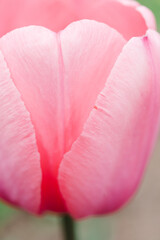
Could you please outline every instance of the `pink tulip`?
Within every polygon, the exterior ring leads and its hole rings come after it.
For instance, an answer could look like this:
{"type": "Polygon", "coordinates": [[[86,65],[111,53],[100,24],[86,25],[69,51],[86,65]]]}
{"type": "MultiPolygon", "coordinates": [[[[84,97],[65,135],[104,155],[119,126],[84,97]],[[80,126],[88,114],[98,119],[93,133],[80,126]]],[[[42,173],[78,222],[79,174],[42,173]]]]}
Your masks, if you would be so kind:
{"type": "Polygon", "coordinates": [[[155,22],[152,13],[146,8],[131,0],[15,0],[0,0],[0,34],[5,36],[0,38],[0,178],[0,194],[1,198],[28,211],[35,213],[41,213],[47,210],[58,212],[67,212],[76,218],[84,217],[89,215],[104,214],[116,210],[126,202],[134,193],[141,179],[149,157],[152,151],[157,135],[160,119],[160,36],[155,30],[155,22]],[[32,24],[41,26],[26,26],[32,24]]]}

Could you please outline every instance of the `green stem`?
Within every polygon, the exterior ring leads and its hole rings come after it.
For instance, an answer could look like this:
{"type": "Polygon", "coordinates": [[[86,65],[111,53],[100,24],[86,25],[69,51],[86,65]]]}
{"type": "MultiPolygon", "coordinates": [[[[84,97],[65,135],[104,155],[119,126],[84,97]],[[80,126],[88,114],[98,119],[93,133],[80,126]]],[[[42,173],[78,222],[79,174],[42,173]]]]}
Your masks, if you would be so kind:
{"type": "Polygon", "coordinates": [[[76,240],[75,227],[75,223],[73,219],[68,215],[64,215],[62,219],[63,228],[64,236],[64,240],[76,240]]]}

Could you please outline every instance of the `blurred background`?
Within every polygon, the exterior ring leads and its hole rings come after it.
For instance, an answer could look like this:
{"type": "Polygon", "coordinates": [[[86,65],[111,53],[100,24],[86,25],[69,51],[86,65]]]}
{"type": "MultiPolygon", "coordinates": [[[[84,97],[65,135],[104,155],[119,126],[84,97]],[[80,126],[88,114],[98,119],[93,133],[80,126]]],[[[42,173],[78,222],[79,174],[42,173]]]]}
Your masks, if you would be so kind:
{"type": "MultiPolygon", "coordinates": [[[[159,171],[160,167],[160,137],[153,154],[142,183],[137,193],[129,204],[118,212],[112,215],[103,217],[87,219],[76,223],[76,228],[78,240],[94,240],[98,239],[103,240],[160,240],[160,175],[159,171]]],[[[61,218],[54,215],[48,215],[38,218],[30,215],[22,211],[17,210],[0,202],[0,240],[54,240],[62,240],[63,238],[61,228],[61,218]]],[[[158,29],[160,32],[160,0],[140,0],[139,2],[149,7],[154,13],[156,17],[158,29]]]]}

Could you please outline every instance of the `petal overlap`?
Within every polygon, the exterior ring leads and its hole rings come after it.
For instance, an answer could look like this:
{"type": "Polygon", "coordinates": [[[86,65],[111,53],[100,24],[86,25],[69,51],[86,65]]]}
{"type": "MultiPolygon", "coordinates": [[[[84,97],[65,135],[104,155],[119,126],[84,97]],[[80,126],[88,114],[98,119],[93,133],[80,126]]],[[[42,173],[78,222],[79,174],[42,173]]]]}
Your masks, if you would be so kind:
{"type": "Polygon", "coordinates": [[[0,131],[1,135],[0,140],[0,195],[4,199],[29,211],[33,212],[37,212],[40,208],[41,196],[41,182],[42,176],[40,164],[40,156],[38,151],[34,128],[31,121],[29,112],[27,110],[21,98],[20,94],[17,90],[11,78],[10,72],[5,61],[3,54],[0,51],[0,121],[0,131]]]}
{"type": "Polygon", "coordinates": [[[43,26],[57,32],[64,29],[69,24],[74,21],[83,19],[87,19],[99,21],[104,23],[114,28],[118,31],[127,39],[129,39],[134,36],[139,36],[144,35],[148,27],[155,28],[155,22],[154,17],[150,10],[144,7],[141,7],[140,4],[135,1],[125,0],[82,0],[33,0],[13,0],[0,0],[0,21],[4,23],[0,27],[0,36],[1,36],[14,29],[30,25],[38,25],[43,26]],[[9,8],[6,6],[10,6],[9,8]]]}
{"type": "Polygon", "coordinates": [[[59,179],[62,193],[67,203],[68,208],[72,215],[77,218],[89,215],[100,214],[110,212],[115,210],[125,203],[132,195],[136,188],[142,176],[148,158],[151,152],[159,124],[160,106],[160,91],[159,70],[158,66],[160,61],[160,35],[153,31],[149,31],[146,37],[131,39],[124,48],[115,65],[109,77],[103,90],[99,95],[95,105],[95,109],[92,110],[81,134],[72,146],[71,150],[65,154],[60,167],[59,179]]]}
{"type": "Polygon", "coordinates": [[[30,114],[35,130],[38,148],[41,158],[42,176],[42,197],[41,210],[50,210],[62,212],[66,211],[65,203],[59,189],[59,184],[57,178],[59,165],[65,152],[69,150],[72,144],[79,135],[88,116],[90,111],[93,107],[98,94],[104,86],[106,79],[110,72],[125,42],[123,38],[118,32],[104,24],[95,21],[83,20],[82,21],[73,23],[63,31],[57,34],[45,28],[34,26],[18,29],[6,35],[0,39],[0,48],[10,69],[13,81],[21,95],[26,107],[30,114]]]}
{"type": "Polygon", "coordinates": [[[39,214],[48,211],[63,213],[67,212],[75,218],[80,218],[92,215],[105,214],[114,211],[122,206],[131,198],[142,178],[143,173],[157,137],[160,123],[160,83],[159,79],[160,71],[160,35],[155,31],[156,27],[155,19],[151,11],[133,0],[5,0],[0,0],[0,70],[0,168],[0,197],[5,200],[30,212],[39,214]]]}

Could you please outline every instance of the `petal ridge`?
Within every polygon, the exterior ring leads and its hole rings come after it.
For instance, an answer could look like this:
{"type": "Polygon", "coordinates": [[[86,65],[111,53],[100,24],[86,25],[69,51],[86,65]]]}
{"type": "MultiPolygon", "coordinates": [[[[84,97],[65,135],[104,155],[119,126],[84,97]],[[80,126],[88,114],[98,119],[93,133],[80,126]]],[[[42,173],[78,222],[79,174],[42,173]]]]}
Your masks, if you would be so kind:
{"type": "Polygon", "coordinates": [[[25,107],[24,103],[21,99],[20,95],[15,86],[10,76],[10,71],[8,67],[5,59],[2,52],[0,50],[0,64],[1,74],[0,79],[1,89],[0,87],[1,95],[1,122],[0,126],[1,130],[1,134],[0,147],[1,147],[0,156],[1,161],[0,168],[0,194],[3,199],[7,200],[12,203],[22,207],[27,210],[33,212],[37,213],[40,205],[40,199],[41,191],[40,187],[41,183],[41,173],[39,157],[39,153],[37,147],[33,124],[32,124],[29,113],[25,107]],[[28,163],[24,162],[28,159],[28,163]],[[21,166],[21,167],[17,169],[15,168],[21,166]],[[13,172],[16,171],[16,174],[13,172]],[[29,175],[33,173],[33,175],[29,175]]]}
{"type": "MultiPolygon", "coordinates": [[[[160,116],[160,101],[159,97],[160,93],[159,86],[155,95],[154,88],[160,85],[157,78],[153,82],[153,69],[150,69],[150,59],[143,41],[145,37],[143,38],[133,38],[125,45],[113,68],[104,88],[98,97],[95,106],[85,124],[82,132],[78,139],[74,142],[70,151],[65,154],[60,166],[59,174],[59,178],[61,190],[67,202],[68,209],[73,216],[77,218],[85,217],[89,215],[102,214],[116,210],[126,202],[132,195],[135,191],[141,179],[148,159],[152,151],[157,133],[158,124],[160,116]]],[[[160,61],[160,56],[156,61],[157,65],[160,61]]],[[[160,53],[160,43],[158,49],[160,53]]]]}

